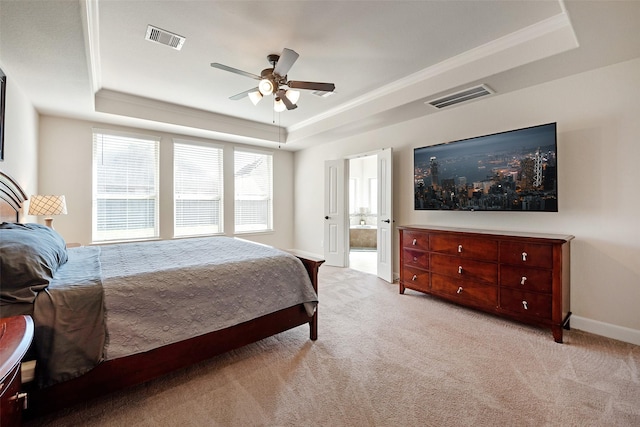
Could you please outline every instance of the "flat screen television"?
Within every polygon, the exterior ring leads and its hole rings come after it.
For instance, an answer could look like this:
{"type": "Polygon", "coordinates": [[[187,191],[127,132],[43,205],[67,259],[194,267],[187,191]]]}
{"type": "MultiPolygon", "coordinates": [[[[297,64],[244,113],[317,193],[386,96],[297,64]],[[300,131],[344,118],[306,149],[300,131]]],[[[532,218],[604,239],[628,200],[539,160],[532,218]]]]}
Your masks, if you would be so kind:
{"type": "Polygon", "coordinates": [[[444,143],[414,149],[414,193],[416,210],[500,211],[537,211],[558,212],[557,187],[557,149],[556,122],[541,125],[444,143]]]}

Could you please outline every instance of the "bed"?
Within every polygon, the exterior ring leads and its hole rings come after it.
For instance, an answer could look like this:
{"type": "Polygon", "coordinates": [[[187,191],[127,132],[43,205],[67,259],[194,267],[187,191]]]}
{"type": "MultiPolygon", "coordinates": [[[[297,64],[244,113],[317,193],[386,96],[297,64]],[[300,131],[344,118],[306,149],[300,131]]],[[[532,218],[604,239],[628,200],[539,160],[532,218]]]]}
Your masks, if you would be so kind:
{"type": "Polygon", "coordinates": [[[323,260],[290,251],[281,251],[268,246],[226,237],[212,237],[67,248],[59,234],[43,225],[18,223],[20,209],[27,197],[15,180],[0,171],[0,212],[3,253],[2,315],[31,314],[36,325],[32,354],[37,359],[35,380],[27,385],[31,416],[60,409],[90,398],[135,385],[295,327],[309,324],[311,340],[317,340],[317,273],[323,260]],[[23,278],[23,251],[34,258],[49,269],[40,275],[50,275],[45,282],[23,278]],[[29,239],[38,242],[30,246],[29,239]]]}

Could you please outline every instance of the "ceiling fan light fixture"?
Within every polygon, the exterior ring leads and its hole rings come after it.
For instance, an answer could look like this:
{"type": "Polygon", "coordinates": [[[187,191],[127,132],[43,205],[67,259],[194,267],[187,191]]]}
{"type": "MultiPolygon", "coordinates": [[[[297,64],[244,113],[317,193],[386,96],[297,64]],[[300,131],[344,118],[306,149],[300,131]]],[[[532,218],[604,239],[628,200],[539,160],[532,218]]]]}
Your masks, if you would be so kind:
{"type": "Polygon", "coordinates": [[[259,83],[258,87],[260,92],[263,96],[266,96],[271,94],[274,93],[275,88],[274,84],[271,80],[267,79],[262,79],[259,83]]]}
{"type": "Polygon", "coordinates": [[[282,112],[286,110],[286,106],[282,100],[278,97],[276,97],[274,103],[274,110],[277,112],[282,112]]]}
{"type": "Polygon", "coordinates": [[[253,104],[254,106],[258,104],[263,97],[263,96],[260,91],[253,91],[248,94],[248,96],[253,104]]]}
{"type": "Polygon", "coordinates": [[[300,97],[300,92],[298,91],[289,89],[285,92],[285,96],[289,99],[292,104],[296,104],[300,97]]]}

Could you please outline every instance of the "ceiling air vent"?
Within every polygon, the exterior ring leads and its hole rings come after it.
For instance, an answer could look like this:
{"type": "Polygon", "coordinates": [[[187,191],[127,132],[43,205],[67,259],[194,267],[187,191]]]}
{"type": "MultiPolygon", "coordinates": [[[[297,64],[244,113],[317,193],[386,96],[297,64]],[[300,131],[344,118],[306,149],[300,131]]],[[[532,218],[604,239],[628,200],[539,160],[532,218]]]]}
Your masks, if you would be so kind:
{"type": "Polygon", "coordinates": [[[151,25],[148,26],[145,39],[151,41],[165,45],[173,48],[177,50],[181,49],[185,41],[185,37],[175,34],[151,25]]]}
{"type": "Polygon", "coordinates": [[[430,101],[424,102],[436,108],[440,109],[457,104],[481,97],[492,94],[495,92],[486,85],[483,84],[459,91],[430,101]]]}
{"type": "Polygon", "coordinates": [[[311,94],[316,96],[325,98],[330,96],[334,94],[336,90],[328,92],[326,91],[317,90],[310,93],[313,93],[311,94]]]}

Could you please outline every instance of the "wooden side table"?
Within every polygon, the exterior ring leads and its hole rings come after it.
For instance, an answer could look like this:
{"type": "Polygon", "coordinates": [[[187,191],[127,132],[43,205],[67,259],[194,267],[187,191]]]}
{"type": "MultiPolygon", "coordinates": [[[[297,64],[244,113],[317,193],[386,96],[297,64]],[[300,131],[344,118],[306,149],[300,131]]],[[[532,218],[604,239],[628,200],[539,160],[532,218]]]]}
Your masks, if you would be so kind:
{"type": "Polygon", "coordinates": [[[20,392],[21,382],[21,361],[28,349],[33,338],[34,328],[33,321],[30,316],[16,316],[0,319],[0,427],[7,427],[19,426],[22,422],[22,413],[26,403],[26,393],[20,392]]]}

